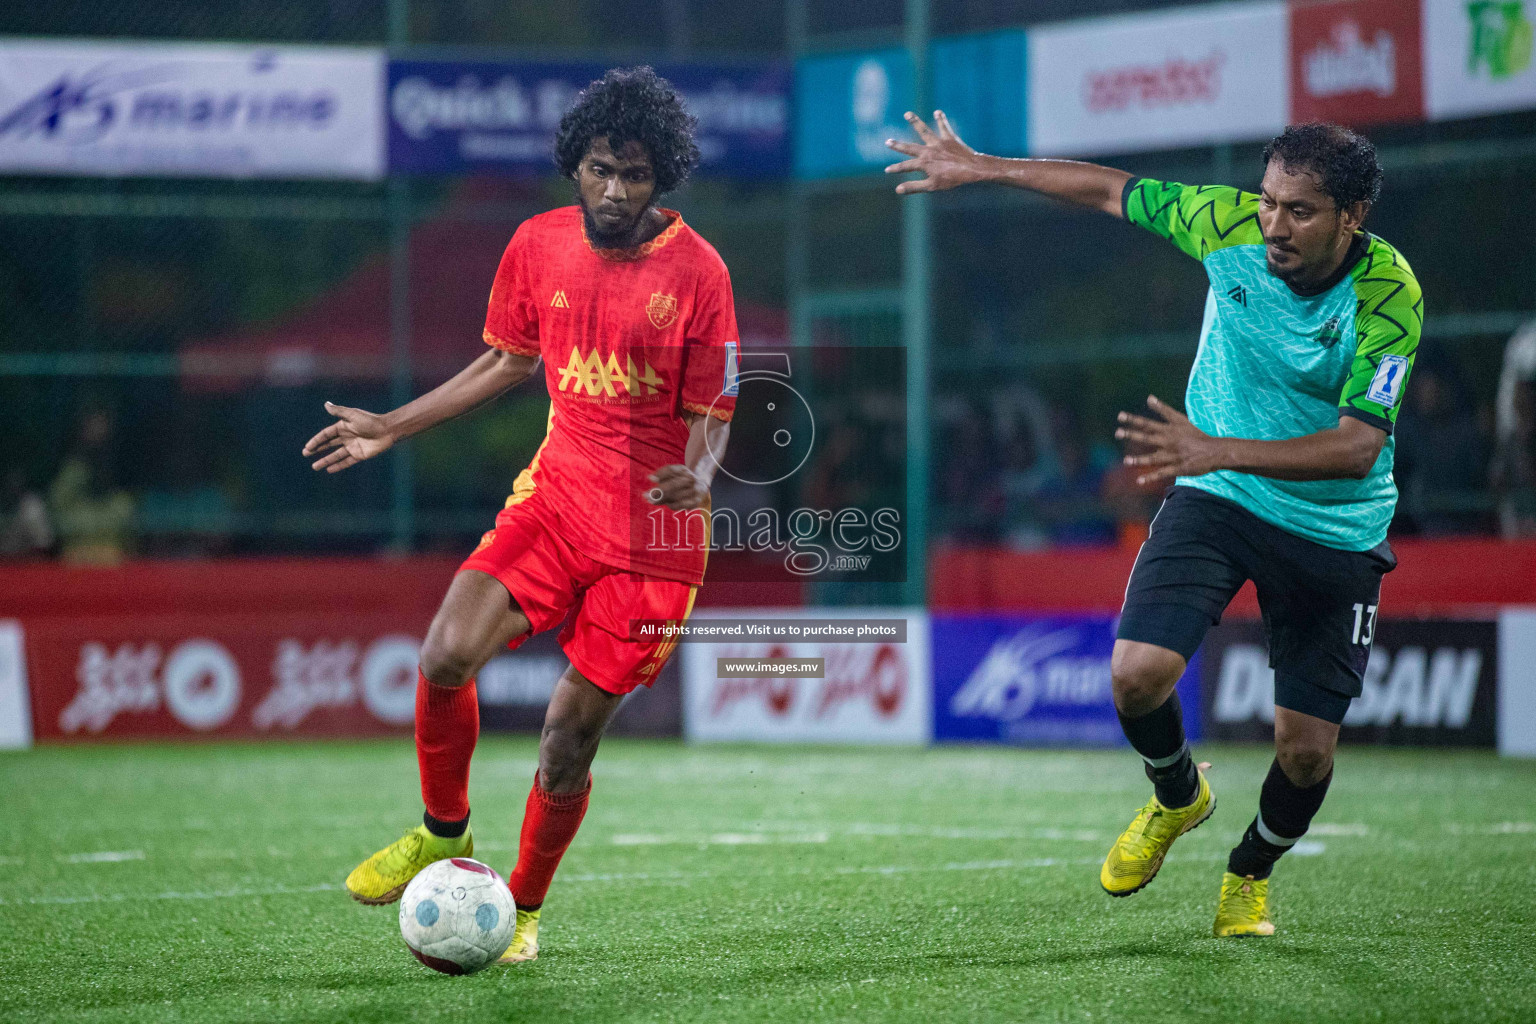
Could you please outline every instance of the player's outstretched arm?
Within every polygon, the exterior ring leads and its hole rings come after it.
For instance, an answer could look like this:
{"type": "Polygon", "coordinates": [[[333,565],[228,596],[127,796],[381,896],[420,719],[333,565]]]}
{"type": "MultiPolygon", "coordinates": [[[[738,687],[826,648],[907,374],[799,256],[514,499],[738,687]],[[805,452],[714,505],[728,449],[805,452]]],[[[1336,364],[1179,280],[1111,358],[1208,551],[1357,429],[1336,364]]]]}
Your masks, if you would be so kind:
{"type": "Polygon", "coordinates": [[[675,511],[702,508],[707,500],[714,476],[724,455],[730,432],[729,423],[710,415],[685,412],[684,417],[689,426],[689,437],[685,450],[684,463],[660,467],[649,478],[654,487],[645,495],[650,504],[663,505],[675,511]]]}
{"type": "Polygon", "coordinates": [[[1169,483],[1179,476],[1198,476],[1221,469],[1286,480],[1362,479],[1370,473],[1385,443],[1387,432],[1352,416],[1340,416],[1337,426],[1299,437],[1279,440],[1236,439],[1210,436],[1193,425],[1185,415],[1152,395],[1147,402],[1157,419],[1120,412],[1116,438],[1147,447],[1145,453],[1125,456],[1124,462],[1138,470],[1138,484],[1169,483]]]}
{"type": "Polygon", "coordinates": [[[337,419],[309,440],[301,452],[306,458],[326,453],[312,464],[312,469],[335,473],[387,451],[397,441],[422,432],[490,401],[529,377],[539,360],[490,348],[450,380],[396,410],[382,415],[325,402],[325,410],[337,419]]]}
{"type": "Polygon", "coordinates": [[[1084,162],[1044,159],[1011,159],[979,154],[959,138],[942,111],[934,111],[935,131],[912,111],[904,115],[921,141],[915,143],[887,139],[887,147],[910,158],[886,167],[887,174],[920,173],[923,177],[902,182],[895,188],[898,194],[940,191],[971,183],[992,182],[1029,190],[1119,217],[1123,216],[1121,201],[1125,184],[1132,176],[1127,172],[1084,162]]]}

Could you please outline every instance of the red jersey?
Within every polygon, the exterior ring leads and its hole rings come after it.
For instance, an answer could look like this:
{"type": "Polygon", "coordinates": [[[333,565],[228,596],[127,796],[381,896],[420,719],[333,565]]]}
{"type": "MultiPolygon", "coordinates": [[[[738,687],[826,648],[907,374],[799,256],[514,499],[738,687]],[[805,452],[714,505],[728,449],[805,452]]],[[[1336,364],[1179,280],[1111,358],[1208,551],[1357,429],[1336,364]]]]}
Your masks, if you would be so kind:
{"type": "Polygon", "coordinates": [[[551,407],[547,438],[515,484],[510,506],[535,489],[554,512],[569,542],[595,560],[625,570],[696,584],[702,582],[708,544],[707,513],[676,513],[646,501],[650,474],[664,465],[683,463],[688,431],[683,411],[731,419],[735,403],[738,335],[728,271],[715,249],[668,209],[669,225],[650,241],[632,250],[596,249],[587,240],[580,208],[572,205],[531,218],[519,227],[503,255],[491,293],[483,339],[497,349],[543,359],[551,407]]]}

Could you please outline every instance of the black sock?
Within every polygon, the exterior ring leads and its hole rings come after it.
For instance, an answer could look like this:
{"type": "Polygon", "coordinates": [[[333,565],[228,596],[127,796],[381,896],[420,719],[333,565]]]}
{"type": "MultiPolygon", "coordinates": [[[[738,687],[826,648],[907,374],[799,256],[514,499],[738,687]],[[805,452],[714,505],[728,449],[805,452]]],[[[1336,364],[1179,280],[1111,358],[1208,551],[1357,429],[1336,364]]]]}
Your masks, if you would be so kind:
{"type": "Polygon", "coordinates": [[[435,836],[442,838],[457,838],[462,836],[468,828],[469,815],[458,821],[445,821],[435,818],[429,813],[424,812],[423,821],[426,828],[435,836]]]}
{"type": "Polygon", "coordinates": [[[1157,799],[1166,807],[1179,808],[1193,803],[1198,792],[1198,773],[1190,754],[1182,723],[1182,712],[1178,694],[1174,691],[1160,707],[1148,714],[1134,718],[1119,715],[1119,721],[1127,738],[1144,760],[1146,773],[1154,784],[1157,799]]]}
{"type": "Polygon", "coordinates": [[[1229,856],[1227,870],[1238,875],[1250,875],[1257,879],[1268,878],[1275,862],[1305,834],[1313,817],[1322,804],[1332,778],[1332,771],[1321,781],[1308,788],[1299,788],[1287,778],[1276,759],[1272,764],[1261,791],[1259,812],[1229,856]]]}

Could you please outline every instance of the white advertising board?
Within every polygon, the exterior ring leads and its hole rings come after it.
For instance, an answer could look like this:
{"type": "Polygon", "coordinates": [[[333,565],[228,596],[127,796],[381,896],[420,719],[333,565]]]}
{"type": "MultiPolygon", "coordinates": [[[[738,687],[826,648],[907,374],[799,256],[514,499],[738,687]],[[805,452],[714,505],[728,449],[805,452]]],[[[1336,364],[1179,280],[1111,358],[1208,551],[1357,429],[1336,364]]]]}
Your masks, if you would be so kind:
{"type": "Polygon", "coordinates": [[[366,49],[15,40],[0,42],[0,173],[47,173],[107,176],[148,175],[378,179],[384,172],[383,51],[366,49]]]}
{"type": "Polygon", "coordinates": [[[0,749],[29,748],[32,742],[31,716],[25,656],[24,633],[20,622],[12,620],[0,620],[0,749]]]}
{"type": "Polygon", "coordinates": [[[818,640],[798,642],[683,642],[678,649],[683,676],[685,736],[691,741],[755,741],[927,744],[932,732],[929,621],[925,609],[837,608],[831,609],[710,610],[696,614],[693,619],[906,619],[906,641],[841,643],[818,640]],[[823,658],[824,678],[788,678],[765,674],[759,678],[720,678],[721,659],[779,659],[784,658],[823,658]]]}
{"type": "Polygon", "coordinates": [[[1075,21],[1032,29],[1028,34],[1027,91],[1030,153],[1034,155],[1094,155],[1269,137],[1284,129],[1288,100],[1288,36],[1285,4],[1265,2],[1183,8],[1162,13],[1075,21]]]}
{"type": "Polygon", "coordinates": [[[1426,105],[1428,115],[1433,121],[1536,107],[1536,62],[1533,58],[1533,26],[1536,22],[1536,0],[1423,0],[1423,33],[1426,105]]]}
{"type": "Polygon", "coordinates": [[[1501,611],[1499,619],[1498,744],[1498,751],[1503,755],[1536,758],[1536,607],[1526,608],[1509,607],[1501,611]]]}

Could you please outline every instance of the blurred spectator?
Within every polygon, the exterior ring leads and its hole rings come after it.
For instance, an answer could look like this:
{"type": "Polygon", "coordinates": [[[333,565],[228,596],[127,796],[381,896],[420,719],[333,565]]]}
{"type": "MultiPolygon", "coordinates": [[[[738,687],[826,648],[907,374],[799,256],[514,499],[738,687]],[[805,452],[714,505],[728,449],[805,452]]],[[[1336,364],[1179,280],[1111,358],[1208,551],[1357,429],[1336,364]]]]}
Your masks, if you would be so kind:
{"type": "Polygon", "coordinates": [[[113,446],[114,424],[110,414],[104,410],[90,410],[82,417],[76,443],[49,488],[48,503],[60,539],[62,556],[65,561],[82,564],[111,565],[120,562],[131,549],[131,530],[135,504],[132,496],[118,486],[113,446]]]}
{"type": "Polygon", "coordinates": [[[1497,497],[1500,531],[1507,538],[1536,536],[1536,321],[1531,321],[1514,334],[1506,345],[1496,404],[1496,448],[1490,481],[1497,497]]]}
{"type": "Polygon", "coordinates": [[[8,472],[0,489],[0,558],[21,558],[47,555],[54,542],[53,530],[49,520],[45,501],[40,494],[28,487],[24,474],[18,467],[8,472]]]}
{"type": "Polygon", "coordinates": [[[996,541],[1004,506],[997,479],[999,453],[986,420],[970,401],[956,397],[940,398],[936,412],[939,428],[933,464],[937,503],[942,511],[938,528],[955,539],[975,543],[996,541]]]}
{"type": "Polygon", "coordinates": [[[1406,405],[1397,424],[1395,473],[1401,495],[1400,512],[1408,529],[1426,536],[1480,532],[1487,523],[1479,499],[1487,478],[1488,454],[1484,436],[1457,380],[1448,367],[1422,360],[1414,371],[1406,405]]]}
{"type": "Polygon", "coordinates": [[[1106,545],[1116,543],[1117,530],[1108,508],[1100,498],[1106,470],[1115,457],[1108,449],[1091,451],[1084,438],[1077,417],[1066,406],[1057,406],[1052,412],[1052,439],[1054,443],[1053,471],[1040,489],[1038,496],[1039,511],[1048,525],[1051,541],[1059,546],[1106,545]]]}
{"type": "Polygon", "coordinates": [[[1003,502],[1003,530],[1005,543],[1017,549],[1033,549],[1047,546],[1050,539],[1038,501],[1039,494],[1057,471],[1051,439],[1051,409],[1039,393],[1023,383],[1015,382],[993,396],[992,410],[996,449],[1002,465],[999,481],[1003,502]]]}

